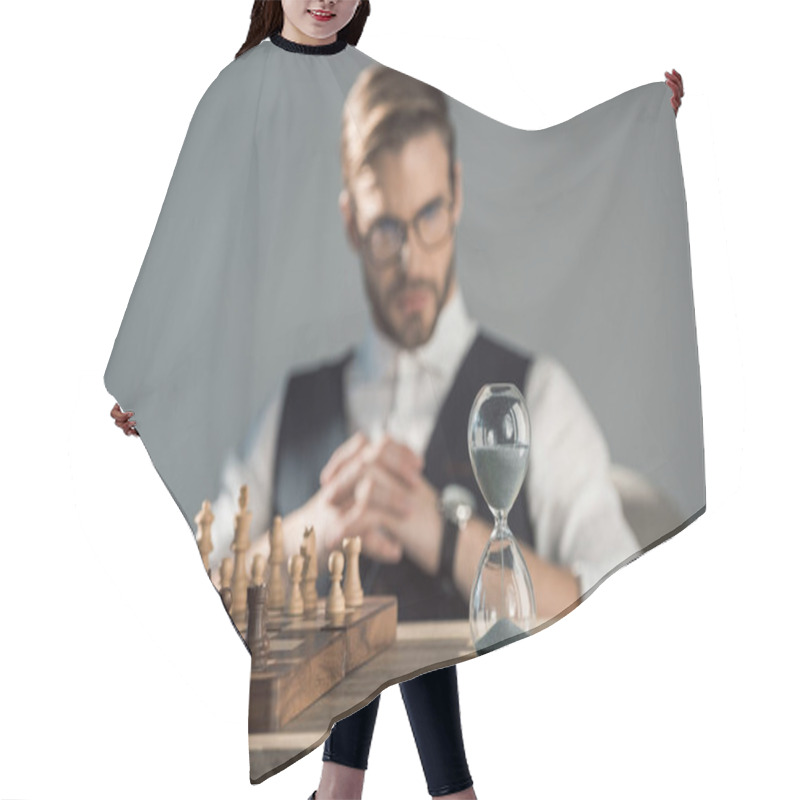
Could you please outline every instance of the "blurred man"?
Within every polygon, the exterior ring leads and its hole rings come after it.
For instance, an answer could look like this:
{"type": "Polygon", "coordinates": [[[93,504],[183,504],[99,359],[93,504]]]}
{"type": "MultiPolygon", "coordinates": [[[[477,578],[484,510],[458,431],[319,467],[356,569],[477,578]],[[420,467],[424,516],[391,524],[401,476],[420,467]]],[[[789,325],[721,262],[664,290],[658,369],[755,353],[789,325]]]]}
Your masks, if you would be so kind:
{"type": "MultiPolygon", "coordinates": [[[[339,205],[350,244],[358,257],[371,319],[365,337],[340,358],[289,377],[253,427],[244,460],[228,462],[224,476],[225,489],[215,504],[215,564],[228,552],[239,484],[249,484],[254,531],[264,532],[281,513],[288,553],[296,552],[306,526],[315,526],[321,566],[345,536],[362,536],[361,573],[365,594],[397,594],[399,620],[467,617],[469,592],[494,521],[474,479],[467,447],[468,417],[474,398],[485,383],[513,382],[524,395],[531,421],[532,436],[528,474],[508,520],[521,547],[533,581],[539,619],[551,617],[569,606],[608,572],[639,549],[609,475],[609,456],[601,431],[565,370],[552,358],[524,353],[482,330],[468,314],[456,275],[455,236],[463,205],[460,161],[456,159],[446,97],[438,89],[378,64],[362,72],[349,93],[344,107],[341,149],[343,184],[339,205]],[[473,498],[473,515],[460,527],[441,494],[452,485],[473,498]]],[[[254,541],[252,552],[269,552],[265,534],[254,541]]],[[[318,591],[327,592],[327,567],[322,566],[318,591]]]]}

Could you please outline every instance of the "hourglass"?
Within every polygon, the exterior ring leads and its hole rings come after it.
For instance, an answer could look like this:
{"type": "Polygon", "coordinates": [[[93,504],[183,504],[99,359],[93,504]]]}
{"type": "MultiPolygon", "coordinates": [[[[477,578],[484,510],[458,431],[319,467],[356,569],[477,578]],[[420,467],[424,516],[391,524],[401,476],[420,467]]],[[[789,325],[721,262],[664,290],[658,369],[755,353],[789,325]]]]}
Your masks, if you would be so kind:
{"type": "Polygon", "coordinates": [[[472,587],[470,599],[470,628],[475,650],[479,653],[512,637],[531,631],[535,624],[535,608],[532,582],[525,560],[507,521],[509,512],[517,498],[527,471],[530,446],[530,421],[524,399],[515,385],[510,383],[485,384],[475,398],[469,417],[468,434],[469,455],[476,481],[495,519],[491,536],[484,549],[472,587]]]}

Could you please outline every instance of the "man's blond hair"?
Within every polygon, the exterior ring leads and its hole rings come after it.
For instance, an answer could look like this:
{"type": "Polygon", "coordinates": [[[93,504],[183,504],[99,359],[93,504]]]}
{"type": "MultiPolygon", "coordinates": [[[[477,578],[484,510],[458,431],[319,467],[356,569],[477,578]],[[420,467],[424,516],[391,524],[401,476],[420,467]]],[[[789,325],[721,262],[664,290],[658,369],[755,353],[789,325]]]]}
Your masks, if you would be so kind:
{"type": "Polygon", "coordinates": [[[412,138],[433,130],[438,132],[448,153],[450,186],[454,187],[455,133],[448,112],[447,97],[440,90],[401,72],[376,64],[362,71],[348,93],[343,110],[341,137],[341,161],[343,185],[350,191],[352,178],[364,167],[374,166],[376,158],[386,150],[397,152],[412,138]]]}

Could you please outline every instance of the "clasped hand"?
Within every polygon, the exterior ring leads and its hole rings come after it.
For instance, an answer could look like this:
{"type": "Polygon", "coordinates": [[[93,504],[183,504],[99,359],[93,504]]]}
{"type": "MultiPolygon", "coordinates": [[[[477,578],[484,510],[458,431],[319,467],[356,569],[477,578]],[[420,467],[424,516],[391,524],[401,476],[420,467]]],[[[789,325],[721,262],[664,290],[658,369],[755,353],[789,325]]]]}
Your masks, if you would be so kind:
{"type": "Polygon", "coordinates": [[[438,505],[438,492],[422,474],[423,460],[408,447],[387,435],[373,443],[360,431],[342,444],[332,455],[320,474],[320,488],[311,499],[307,510],[318,537],[324,544],[326,552],[340,548],[345,537],[361,536],[362,552],[376,560],[387,563],[397,563],[405,555],[431,575],[437,571],[443,524],[438,505]]]}

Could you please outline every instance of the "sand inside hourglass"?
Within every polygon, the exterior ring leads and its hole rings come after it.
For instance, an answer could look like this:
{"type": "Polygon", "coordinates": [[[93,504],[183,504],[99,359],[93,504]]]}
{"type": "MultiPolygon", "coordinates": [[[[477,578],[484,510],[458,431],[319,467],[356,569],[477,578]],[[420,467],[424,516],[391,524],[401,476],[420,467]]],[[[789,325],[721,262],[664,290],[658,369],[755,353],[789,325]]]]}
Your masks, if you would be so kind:
{"type": "Polygon", "coordinates": [[[502,618],[495,622],[487,632],[475,642],[475,647],[476,651],[479,655],[486,650],[496,645],[506,642],[507,640],[527,632],[515,624],[510,619],[502,618]]]}
{"type": "Polygon", "coordinates": [[[529,448],[527,444],[509,444],[495,447],[481,447],[472,449],[471,453],[476,478],[486,501],[491,509],[508,511],[513,504],[520,490],[526,473],[529,448]]]}

